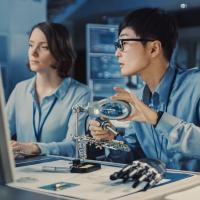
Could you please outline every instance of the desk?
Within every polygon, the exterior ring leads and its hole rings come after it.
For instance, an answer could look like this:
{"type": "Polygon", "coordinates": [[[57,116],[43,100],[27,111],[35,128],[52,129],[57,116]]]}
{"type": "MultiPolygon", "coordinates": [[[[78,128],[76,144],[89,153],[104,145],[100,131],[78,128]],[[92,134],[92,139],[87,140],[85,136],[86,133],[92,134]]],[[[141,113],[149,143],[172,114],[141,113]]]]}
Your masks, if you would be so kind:
{"type": "MultiPolygon", "coordinates": [[[[145,192],[141,192],[122,197],[121,196],[120,200],[133,200],[131,199],[143,200],[147,199],[152,200],[164,200],[166,196],[167,195],[177,191],[183,190],[190,187],[200,184],[200,180],[199,176],[195,175],[194,176],[168,184],[161,186],[153,188],[152,189],[145,192]]],[[[7,186],[0,186],[0,199],[10,200],[15,199],[23,200],[27,199],[31,200],[36,199],[47,199],[48,197],[48,200],[74,199],[76,199],[68,196],[70,195],[60,196],[55,196],[55,194],[43,193],[40,191],[26,191],[29,189],[14,188],[7,186]]],[[[61,159],[67,160],[67,158],[57,157],[54,158],[57,160],[61,159]]],[[[181,172],[181,171],[170,170],[170,172],[182,173],[181,172]]],[[[53,172],[52,176],[59,176],[54,173],[53,172]]],[[[105,199],[103,193],[102,195],[102,199],[105,199]]],[[[103,162],[103,164],[108,164],[104,162],[103,162]]],[[[113,164],[116,165],[113,167],[117,166],[117,164],[113,164]]]]}
{"type": "Polygon", "coordinates": [[[66,197],[56,197],[51,195],[38,193],[37,192],[33,192],[20,189],[14,188],[8,186],[0,185],[0,199],[3,200],[48,200],[46,199],[51,200],[74,200],[74,198],[66,197]]]}

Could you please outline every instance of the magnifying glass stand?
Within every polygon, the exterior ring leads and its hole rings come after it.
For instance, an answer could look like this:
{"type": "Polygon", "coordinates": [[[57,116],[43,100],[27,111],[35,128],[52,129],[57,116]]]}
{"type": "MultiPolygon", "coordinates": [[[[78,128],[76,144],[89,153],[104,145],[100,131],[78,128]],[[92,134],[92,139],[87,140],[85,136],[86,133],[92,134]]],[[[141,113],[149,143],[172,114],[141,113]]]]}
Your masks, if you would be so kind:
{"type": "Polygon", "coordinates": [[[101,165],[96,163],[93,163],[85,162],[85,160],[87,157],[87,141],[82,140],[80,136],[79,138],[79,126],[78,122],[79,118],[79,113],[84,111],[83,107],[79,106],[75,106],[71,109],[73,109],[73,113],[75,114],[75,135],[74,140],[75,138],[75,142],[76,150],[75,148],[76,153],[75,154],[75,159],[71,162],[73,162],[73,165],[71,167],[71,173],[86,173],[91,172],[97,170],[101,168],[101,165]]]}
{"type": "MultiPolygon", "coordinates": [[[[77,105],[72,108],[75,115],[75,136],[72,138],[75,139],[76,148],[76,152],[75,159],[73,162],[73,165],[71,169],[71,172],[82,173],[90,172],[101,168],[100,164],[90,163],[84,162],[87,157],[87,144],[94,144],[98,147],[103,147],[115,150],[128,151],[130,151],[130,148],[122,141],[115,140],[109,141],[102,140],[98,141],[93,138],[79,135],[79,123],[78,125],[79,118],[79,114],[80,112],[84,112],[91,116],[94,116],[100,118],[111,120],[117,120],[126,118],[132,111],[133,108],[132,108],[130,104],[124,101],[112,100],[108,98],[109,99],[103,99],[99,101],[89,103],[88,106],[84,107],[79,105],[77,105]]],[[[108,122],[107,121],[103,121],[103,124],[105,124],[104,122],[108,122]]]]}

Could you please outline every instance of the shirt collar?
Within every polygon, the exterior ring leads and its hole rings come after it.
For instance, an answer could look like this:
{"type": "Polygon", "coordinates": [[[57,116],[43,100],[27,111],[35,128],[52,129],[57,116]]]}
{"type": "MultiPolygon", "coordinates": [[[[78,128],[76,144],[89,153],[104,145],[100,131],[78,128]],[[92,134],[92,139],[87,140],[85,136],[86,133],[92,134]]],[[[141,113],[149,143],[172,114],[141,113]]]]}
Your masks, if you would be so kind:
{"type": "Polygon", "coordinates": [[[175,72],[175,68],[169,66],[166,71],[162,79],[159,84],[156,88],[152,95],[151,92],[147,85],[145,85],[143,93],[143,100],[148,106],[153,95],[156,100],[157,103],[155,104],[165,104],[166,107],[167,105],[166,104],[170,103],[168,102],[171,95],[172,90],[174,83],[175,72]]]}
{"type": "Polygon", "coordinates": [[[67,92],[70,85],[72,79],[69,77],[67,78],[65,78],[62,82],[59,87],[55,92],[54,95],[58,96],[56,97],[59,98],[63,99],[65,96],[67,92]]]}
{"type": "Polygon", "coordinates": [[[32,94],[32,96],[36,97],[34,96],[36,95],[35,88],[35,84],[36,76],[34,76],[31,80],[29,85],[28,86],[27,91],[32,94]]]}
{"type": "MultiPolygon", "coordinates": [[[[59,100],[59,98],[63,99],[66,94],[66,92],[67,92],[70,85],[72,79],[68,77],[66,78],[62,81],[60,85],[57,89],[51,96],[56,96],[59,100]]],[[[31,81],[28,87],[28,92],[30,92],[35,99],[36,96],[35,86],[36,76],[34,76],[31,81]]]]}

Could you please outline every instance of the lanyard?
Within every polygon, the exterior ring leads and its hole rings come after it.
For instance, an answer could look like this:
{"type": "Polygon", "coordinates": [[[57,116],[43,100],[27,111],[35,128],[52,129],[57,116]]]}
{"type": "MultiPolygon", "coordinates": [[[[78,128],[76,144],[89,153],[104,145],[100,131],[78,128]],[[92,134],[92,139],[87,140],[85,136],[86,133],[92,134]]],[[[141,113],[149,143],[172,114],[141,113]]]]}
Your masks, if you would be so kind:
{"type": "Polygon", "coordinates": [[[45,122],[52,110],[57,100],[57,97],[56,97],[50,107],[46,115],[45,116],[43,121],[42,122],[41,124],[41,111],[39,111],[39,120],[38,127],[38,131],[36,130],[35,117],[36,111],[36,107],[35,107],[33,102],[33,125],[35,136],[37,140],[37,142],[40,142],[41,138],[42,130],[45,122]]]}

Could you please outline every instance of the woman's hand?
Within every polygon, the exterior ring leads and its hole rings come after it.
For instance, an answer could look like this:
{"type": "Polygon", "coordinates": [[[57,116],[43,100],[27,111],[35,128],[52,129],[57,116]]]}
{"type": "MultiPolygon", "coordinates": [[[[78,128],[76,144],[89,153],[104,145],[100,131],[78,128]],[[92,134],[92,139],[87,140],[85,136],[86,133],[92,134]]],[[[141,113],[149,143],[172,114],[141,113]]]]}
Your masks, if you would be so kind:
{"type": "Polygon", "coordinates": [[[131,121],[146,122],[155,125],[157,121],[158,116],[156,112],[143,103],[142,101],[138,99],[134,93],[131,93],[121,88],[117,87],[113,89],[117,92],[116,93],[115,95],[111,97],[111,99],[116,100],[121,100],[125,101],[129,103],[133,106],[133,110],[132,113],[125,119],[121,121],[131,121]]]}
{"type": "Polygon", "coordinates": [[[29,143],[23,143],[12,140],[11,142],[11,146],[13,150],[14,154],[18,154],[22,153],[23,154],[32,155],[32,154],[36,155],[40,154],[40,149],[37,144],[29,143]]]}
{"type": "Polygon", "coordinates": [[[110,141],[114,139],[115,135],[111,132],[108,130],[104,130],[101,126],[100,128],[100,123],[98,121],[94,120],[90,120],[89,123],[89,129],[94,139],[99,140],[105,140],[110,141]]]}

